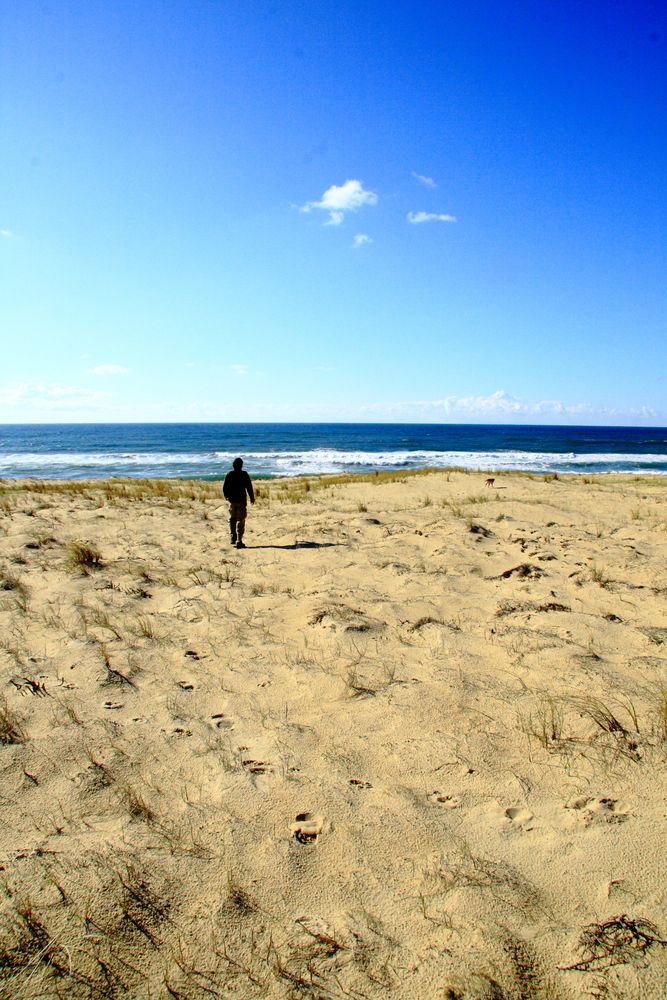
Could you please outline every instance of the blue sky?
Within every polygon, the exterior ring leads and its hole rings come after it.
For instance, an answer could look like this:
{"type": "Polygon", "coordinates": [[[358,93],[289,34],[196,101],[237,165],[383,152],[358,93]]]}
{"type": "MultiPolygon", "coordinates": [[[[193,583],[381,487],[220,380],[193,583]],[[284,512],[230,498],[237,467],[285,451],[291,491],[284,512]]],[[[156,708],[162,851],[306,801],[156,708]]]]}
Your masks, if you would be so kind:
{"type": "Polygon", "coordinates": [[[297,420],[667,424],[667,8],[641,0],[410,2],[262,2],[258,0],[0,1],[0,173],[0,322],[3,330],[0,375],[0,421],[297,420]]]}

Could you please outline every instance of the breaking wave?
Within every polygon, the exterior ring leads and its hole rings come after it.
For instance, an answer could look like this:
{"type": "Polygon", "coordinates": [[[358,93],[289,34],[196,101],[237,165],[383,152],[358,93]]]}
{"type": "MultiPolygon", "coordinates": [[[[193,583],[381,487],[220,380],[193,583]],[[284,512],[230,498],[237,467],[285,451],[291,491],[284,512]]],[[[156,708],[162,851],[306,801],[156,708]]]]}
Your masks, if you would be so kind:
{"type": "MultiPolygon", "coordinates": [[[[301,450],[247,450],[243,452],[247,470],[254,476],[287,476],[417,469],[427,467],[443,468],[454,467],[476,470],[595,474],[606,473],[667,474],[667,454],[587,453],[509,450],[470,451],[404,450],[369,451],[328,448],[312,448],[301,450]]],[[[0,452],[0,477],[27,477],[80,479],[116,476],[153,477],[220,478],[224,475],[238,452],[226,451],[108,451],[90,452],[0,452]]]]}

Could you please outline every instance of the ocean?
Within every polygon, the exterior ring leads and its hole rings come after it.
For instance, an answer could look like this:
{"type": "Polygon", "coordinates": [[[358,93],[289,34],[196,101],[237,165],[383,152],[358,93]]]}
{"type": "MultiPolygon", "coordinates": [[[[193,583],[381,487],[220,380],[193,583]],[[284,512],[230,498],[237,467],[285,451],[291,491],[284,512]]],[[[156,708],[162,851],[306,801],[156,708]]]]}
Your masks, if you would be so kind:
{"type": "Polygon", "coordinates": [[[539,473],[604,473],[667,474],[667,428],[519,426],[511,425],[202,423],[198,424],[98,424],[0,425],[0,478],[87,479],[109,477],[172,477],[206,479],[222,479],[236,455],[241,455],[251,476],[266,477],[459,466],[474,470],[514,470],[539,473]]]}

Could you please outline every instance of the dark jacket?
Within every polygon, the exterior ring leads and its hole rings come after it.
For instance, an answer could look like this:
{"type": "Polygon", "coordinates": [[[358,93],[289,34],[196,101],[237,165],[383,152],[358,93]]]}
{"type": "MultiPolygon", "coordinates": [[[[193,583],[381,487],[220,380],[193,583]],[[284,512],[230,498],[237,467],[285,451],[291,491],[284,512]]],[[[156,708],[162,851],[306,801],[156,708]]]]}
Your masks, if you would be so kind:
{"type": "Polygon", "coordinates": [[[228,502],[247,505],[246,493],[254,504],[254,495],[252,483],[248,474],[243,470],[231,470],[225,477],[223,488],[223,494],[228,502]]]}

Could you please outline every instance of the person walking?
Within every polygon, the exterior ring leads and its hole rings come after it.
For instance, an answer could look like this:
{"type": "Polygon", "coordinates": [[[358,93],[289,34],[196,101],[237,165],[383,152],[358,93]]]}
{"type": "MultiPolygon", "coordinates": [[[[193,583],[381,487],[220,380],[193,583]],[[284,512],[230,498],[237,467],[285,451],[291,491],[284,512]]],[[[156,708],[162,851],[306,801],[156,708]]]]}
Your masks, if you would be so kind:
{"type": "Polygon", "coordinates": [[[239,549],[245,548],[243,541],[247,511],[247,496],[254,506],[255,500],[252,482],[247,472],[243,471],[243,462],[242,458],[236,458],[233,463],[233,468],[226,475],[223,486],[223,494],[230,505],[230,517],[229,522],[231,543],[239,549]]]}

